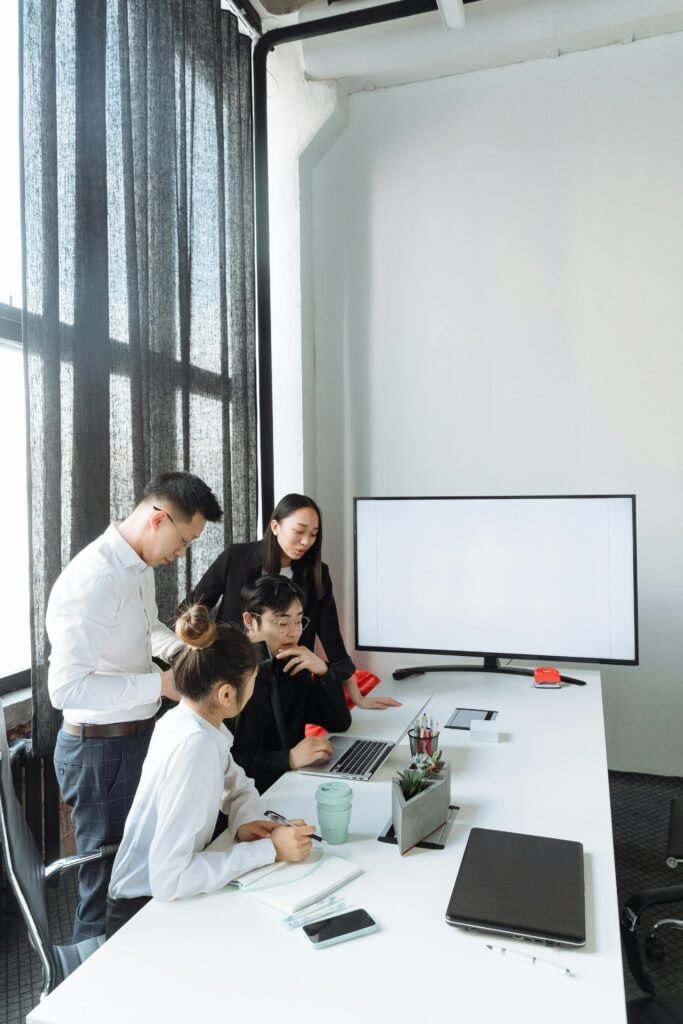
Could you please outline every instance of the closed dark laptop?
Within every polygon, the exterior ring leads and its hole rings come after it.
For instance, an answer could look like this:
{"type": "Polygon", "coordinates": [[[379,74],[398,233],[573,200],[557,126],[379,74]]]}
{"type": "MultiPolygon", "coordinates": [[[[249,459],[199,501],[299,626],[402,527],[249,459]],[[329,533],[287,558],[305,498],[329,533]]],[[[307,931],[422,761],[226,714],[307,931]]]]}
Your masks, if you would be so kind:
{"type": "Polygon", "coordinates": [[[585,944],[585,912],[583,848],[579,842],[472,827],[446,914],[447,922],[454,925],[556,943],[581,946],[585,944]]]}

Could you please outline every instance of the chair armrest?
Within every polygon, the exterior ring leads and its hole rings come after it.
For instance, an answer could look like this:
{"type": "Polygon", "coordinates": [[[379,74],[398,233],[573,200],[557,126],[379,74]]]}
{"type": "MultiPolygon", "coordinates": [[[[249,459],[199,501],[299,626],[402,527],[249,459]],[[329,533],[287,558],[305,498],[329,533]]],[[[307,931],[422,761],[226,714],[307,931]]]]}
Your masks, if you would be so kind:
{"type": "Polygon", "coordinates": [[[646,909],[652,906],[683,901],[683,885],[671,886],[641,891],[632,895],[622,910],[621,919],[622,927],[628,930],[633,931],[637,925],[639,918],[646,909]]]}
{"type": "Polygon", "coordinates": [[[642,913],[649,907],[683,900],[683,885],[679,885],[654,889],[642,890],[631,897],[623,908],[620,917],[620,922],[624,951],[633,977],[643,990],[653,995],[655,990],[653,981],[644,969],[638,943],[637,926],[642,913]]]}
{"type": "Polygon", "coordinates": [[[683,797],[676,797],[671,802],[669,828],[666,853],[667,863],[670,867],[675,867],[677,863],[683,861],[683,797]]]}
{"type": "Polygon", "coordinates": [[[73,855],[58,859],[45,867],[44,872],[44,876],[46,880],[55,875],[83,864],[113,856],[118,849],[118,844],[108,844],[100,847],[99,850],[89,854],[79,855],[73,855]]]}

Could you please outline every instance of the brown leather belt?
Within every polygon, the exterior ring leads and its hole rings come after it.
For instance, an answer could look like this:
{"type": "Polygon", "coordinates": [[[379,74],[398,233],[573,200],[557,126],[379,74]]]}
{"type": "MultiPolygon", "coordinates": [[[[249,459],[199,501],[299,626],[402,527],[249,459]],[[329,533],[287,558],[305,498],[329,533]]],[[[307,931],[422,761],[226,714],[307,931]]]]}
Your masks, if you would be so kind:
{"type": "Polygon", "coordinates": [[[82,738],[113,738],[148,734],[154,730],[155,718],[150,718],[146,720],[116,723],[81,725],[76,725],[63,721],[62,728],[67,734],[82,738]]]}

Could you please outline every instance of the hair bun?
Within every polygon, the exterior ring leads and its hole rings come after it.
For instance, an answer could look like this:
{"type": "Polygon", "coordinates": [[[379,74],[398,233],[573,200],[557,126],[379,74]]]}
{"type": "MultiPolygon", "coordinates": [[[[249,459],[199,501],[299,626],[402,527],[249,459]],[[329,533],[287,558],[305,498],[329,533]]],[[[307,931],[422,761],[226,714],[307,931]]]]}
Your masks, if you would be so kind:
{"type": "Polygon", "coordinates": [[[195,604],[186,609],[179,617],[175,624],[175,633],[185,645],[197,649],[205,649],[213,645],[216,635],[216,624],[206,607],[200,604],[195,604]]]}

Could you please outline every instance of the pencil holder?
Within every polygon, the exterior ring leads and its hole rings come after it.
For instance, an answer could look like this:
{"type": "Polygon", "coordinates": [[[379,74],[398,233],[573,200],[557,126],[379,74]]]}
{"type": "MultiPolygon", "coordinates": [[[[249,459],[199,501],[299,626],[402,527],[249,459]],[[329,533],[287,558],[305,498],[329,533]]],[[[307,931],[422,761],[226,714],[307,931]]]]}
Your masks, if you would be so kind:
{"type": "Polygon", "coordinates": [[[420,735],[419,729],[408,733],[410,745],[411,756],[421,753],[431,756],[436,753],[439,748],[438,739],[439,741],[439,732],[433,732],[428,735],[420,735]]]}

